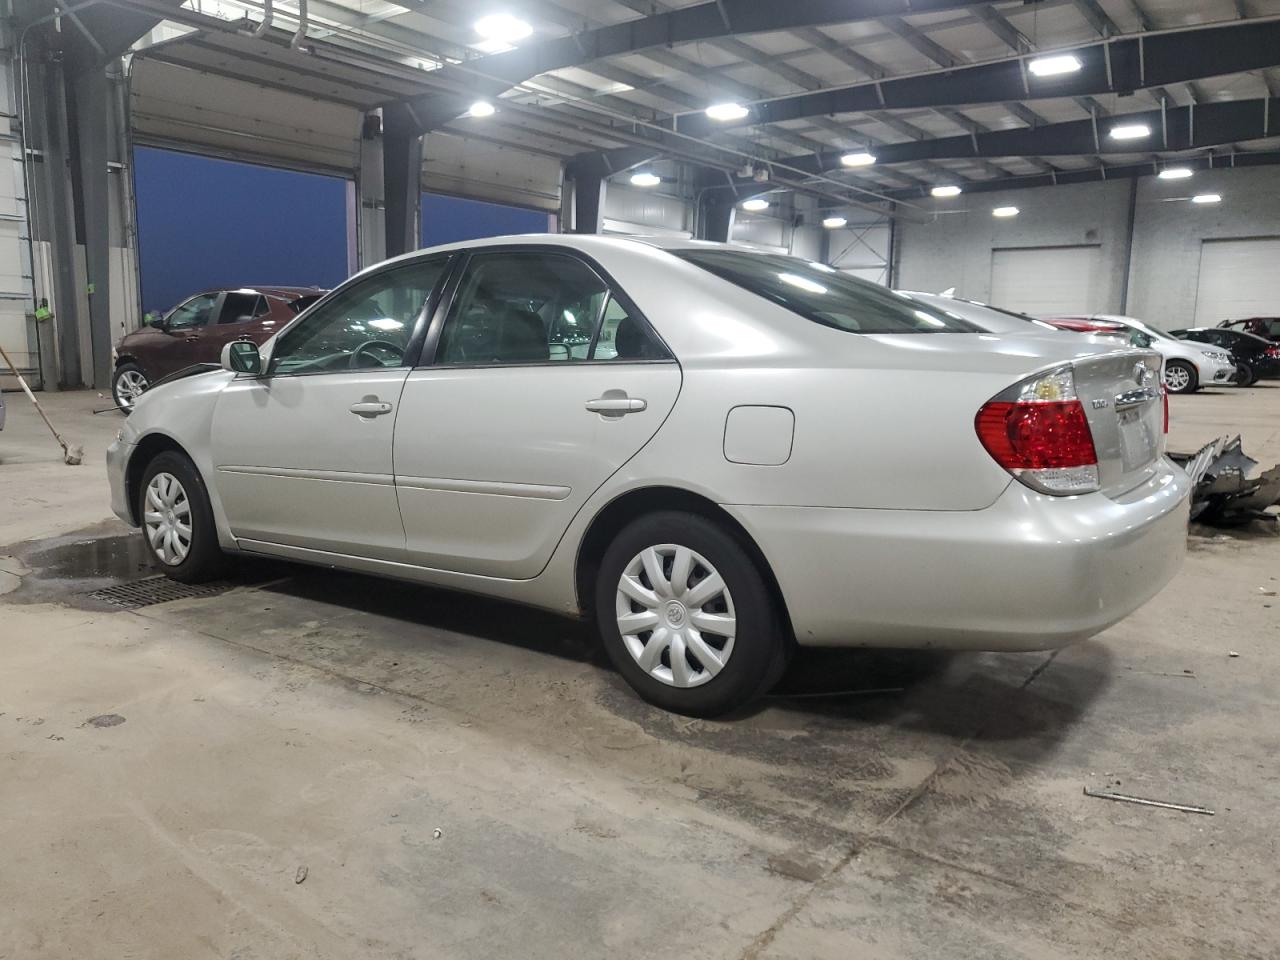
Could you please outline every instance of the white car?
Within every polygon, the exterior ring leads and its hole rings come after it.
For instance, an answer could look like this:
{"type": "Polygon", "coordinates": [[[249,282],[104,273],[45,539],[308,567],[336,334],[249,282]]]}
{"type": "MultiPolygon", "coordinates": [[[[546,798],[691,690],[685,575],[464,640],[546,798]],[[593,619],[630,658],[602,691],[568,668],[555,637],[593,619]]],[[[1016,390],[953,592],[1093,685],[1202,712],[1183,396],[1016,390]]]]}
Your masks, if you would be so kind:
{"type": "Polygon", "coordinates": [[[1149,346],[1160,353],[1164,359],[1163,376],[1164,383],[1169,392],[1178,394],[1191,393],[1207,385],[1231,385],[1236,378],[1237,368],[1229,353],[1221,348],[1178,339],[1135,318],[1110,314],[1093,314],[1085,316],[1061,318],[1068,320],[1085,320],[1104,321],[1119,324],[1142,336],[1134,341],[1143,346],[1149,346]]]}
{"type": "Polygon", "coordinates": [[[1165,458],[1158,354],[1054,336],[1000,337],[819,263],[715,244],[567,235],[483,240],[416,252],[363,271],[310,308],[266,344],[230,343],[221,369],[173,381],[144,393],[108,454],[114,511],[143,532],[156,562],[177,580],[217,576],[228,553],[264,555],[465,590],[574,615],[591,615],[619,673],[643,696],[673,711],[718,714],[765,692],[781,673],[792,645],[1016,650],[1052,648],[1095,634],[1139,607],[1173,576],[1185,551],[1189,478],[1165,458]]]}
{"type": "MultiPolygon", "coordinates": [[[[902,295],[972,323],[981,329],[993,333],[1023,335],[1032,333],[1051,334],[1062,337],[1078,337],[1088,335],[1065,330],[1031,316],[948,294],[936,294],[912,291],[897,291],[902,295]]],[[[1127,336],[1122,339],[1112,339],[1114,343],[1130,344],[1127,336]]],[[[1106,338],[1099,337],[1096,342],[1106,342],[1106,338]]]]}

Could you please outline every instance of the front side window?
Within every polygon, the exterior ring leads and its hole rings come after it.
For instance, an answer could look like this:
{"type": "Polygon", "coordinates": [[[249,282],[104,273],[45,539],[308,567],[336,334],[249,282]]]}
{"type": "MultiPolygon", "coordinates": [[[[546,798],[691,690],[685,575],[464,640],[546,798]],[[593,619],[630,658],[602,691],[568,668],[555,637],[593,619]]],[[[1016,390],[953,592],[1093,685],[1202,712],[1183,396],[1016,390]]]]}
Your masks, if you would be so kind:
{"type": "Polygon", "coordinates": [[[199,327],[207,325],[210,321],[213,309],[218,297],[218,294],[202,294],[189,300],[172,310],[165,320],[166,327],[172,330],[199,327]]]}
{"type": "Polygon", "coordinates": [[[553,361],[587,360],[600,313],[609,291],[600,277],[580,260],[558,253],[525,252],[476,253],[470,260],[441,335],[436,362],[443,364],[520,364],[553,361]]]}
{"type": "Polygon", "coordinates": [[[675,255],[731,283],[817,323],[852,333],[875,334],[973,333],[982,331],[978,326],[883,287],[827,266],[789,256],[731,250],[671,250],[675,255]]]}
{"type": "Polygon", "coordinates": [[[448,261],[447,256],[428,260],[416,261],[379,272],[351,285],[317,308],[284,335],[271,360],[272,374],[283,374],[375,369],[401,366],[406,362],[405,353],[419,317],[443,275],[448,261]]]}

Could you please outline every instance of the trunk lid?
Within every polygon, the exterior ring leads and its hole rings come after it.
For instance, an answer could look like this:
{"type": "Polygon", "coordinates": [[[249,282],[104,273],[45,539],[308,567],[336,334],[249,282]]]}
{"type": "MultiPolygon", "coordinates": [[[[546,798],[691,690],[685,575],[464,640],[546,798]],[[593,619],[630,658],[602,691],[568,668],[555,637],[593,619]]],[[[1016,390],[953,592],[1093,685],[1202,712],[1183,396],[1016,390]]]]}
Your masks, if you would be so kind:
{"type": "Polygon", "coordinates": [[[1131,350],[1075,360],[1073,364],[1076,392],[1084,408],[1096,450],[1101,491],[1108,496],[1119,496],[1138,486],[1154,473],[1165,446],[1163,398],[1161,384],[1161,357],[1156,351],[1131,350]]]}

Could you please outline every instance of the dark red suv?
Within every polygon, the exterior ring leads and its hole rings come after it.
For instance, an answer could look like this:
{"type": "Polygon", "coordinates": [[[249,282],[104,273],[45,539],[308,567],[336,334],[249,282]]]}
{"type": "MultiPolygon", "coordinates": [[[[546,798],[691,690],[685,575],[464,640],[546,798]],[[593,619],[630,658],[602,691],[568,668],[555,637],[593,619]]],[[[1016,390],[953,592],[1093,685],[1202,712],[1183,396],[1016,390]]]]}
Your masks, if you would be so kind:
{"type": "Polygon", "coordinates": [[[128,413],[137,398],[154,382],[174,372],[199,363],[218,363],[223,345],[233,340],[250,340],[260,345],[326,292],[318,288],[264,286],[202,292],[179,304],[160,319],[125,336],[115,348],[112,394],[118,406],[128,413]]]}

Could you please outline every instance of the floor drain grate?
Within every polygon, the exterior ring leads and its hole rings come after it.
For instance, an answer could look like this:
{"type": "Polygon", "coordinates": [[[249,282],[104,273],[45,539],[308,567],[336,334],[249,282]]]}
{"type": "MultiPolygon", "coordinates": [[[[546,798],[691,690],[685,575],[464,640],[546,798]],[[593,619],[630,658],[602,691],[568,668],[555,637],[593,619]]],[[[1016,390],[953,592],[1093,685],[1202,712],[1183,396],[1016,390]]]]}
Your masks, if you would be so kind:
{"type": "Polygon", "coordinates": [[[124,583],[91,592],[89,596],[93,599],[124,608],[138,608],[177,600],[216,595],[231,589],[235,584],[224,581],[193,585],[180,583],[163,576],[156,576],[140,580],[124,583]]]}

